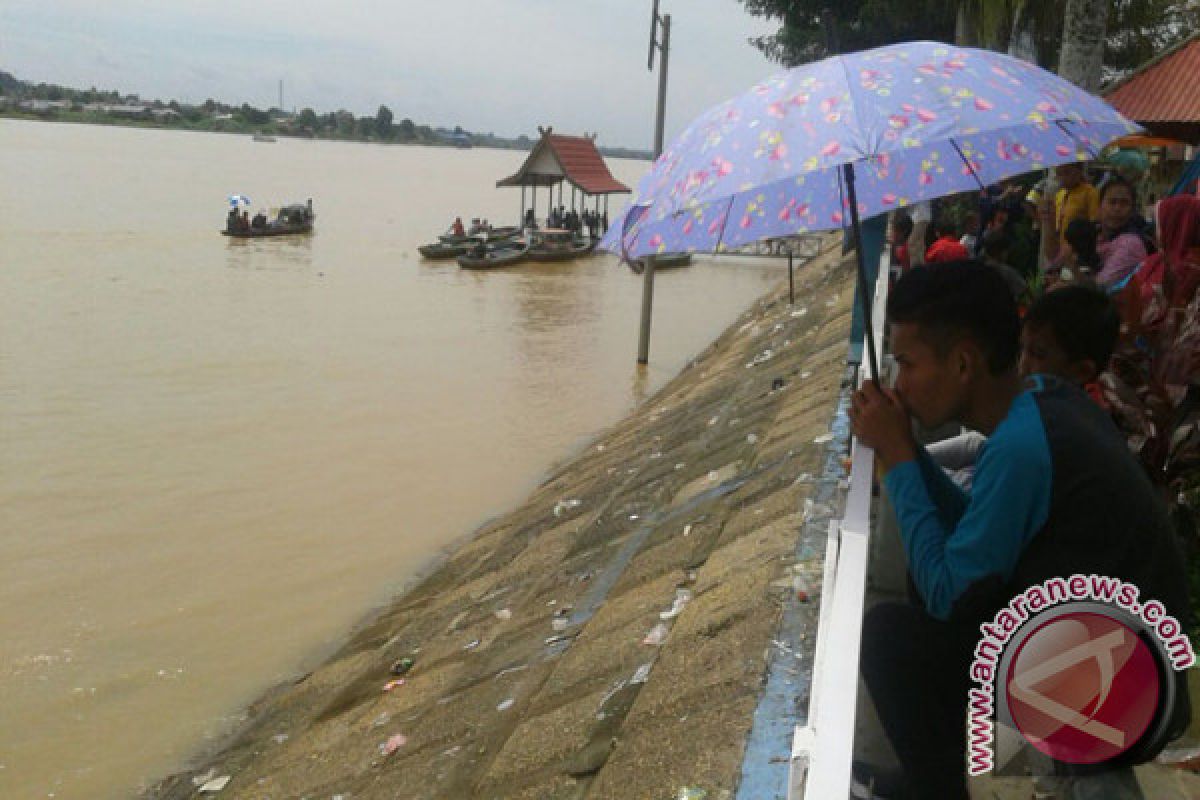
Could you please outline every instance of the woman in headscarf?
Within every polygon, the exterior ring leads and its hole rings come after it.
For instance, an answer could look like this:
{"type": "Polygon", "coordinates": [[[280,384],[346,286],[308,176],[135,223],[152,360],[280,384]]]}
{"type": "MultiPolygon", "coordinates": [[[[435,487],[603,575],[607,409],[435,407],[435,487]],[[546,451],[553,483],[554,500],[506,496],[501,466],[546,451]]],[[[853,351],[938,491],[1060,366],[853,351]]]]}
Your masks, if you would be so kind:
{"type": "Polygon", "coordinates": [[[1144,223],[1137,211],[1136,189],[1121,176],[1114,176],[1104,186],[1100,193],[1100,207],[1099,211],[1100,233],[1097,242],[1097,251],[1102,261],[1101,269],[1095,280],[1102,286],[1108,287],[1120,283],[1147,257],[1148,251],[1143,237],[1144,223]]]}
{"type": "Polygon", "coordinates": [[[1200,197],[1192,195],[1175,195],[1159,202],[1156,214],[1159,251],[1147,258],[1141,268],[1135,273],[1130,282],[1139,294],[1143,305],[1149,305],[1158,288],[1162,287],[1162,298],[1167,307],[1184,306],[1190,301],[1200,281],[1200,197]]]}

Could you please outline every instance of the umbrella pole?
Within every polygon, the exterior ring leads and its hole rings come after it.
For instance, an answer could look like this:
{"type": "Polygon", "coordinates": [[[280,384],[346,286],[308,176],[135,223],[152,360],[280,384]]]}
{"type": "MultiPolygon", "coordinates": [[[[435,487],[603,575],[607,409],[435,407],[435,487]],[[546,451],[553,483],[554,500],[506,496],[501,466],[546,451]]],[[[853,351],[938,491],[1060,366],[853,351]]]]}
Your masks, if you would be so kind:
{"type": "Polygon", "coordinates": [[[789,305],[794,305],[794,285],[793,262],[793,254],[789,245],[788,260],[789,294],[789,305]]]}
{"type": "Polygon", "coordinates": [[[858,293],[861,299],[864,323],[864,343],[868,361],[870,378],[878,384],[879,380],[879,372],[874,337],[871,309],[872,305],[866,271],[854,178],[853,164],[844,164],[843,170],[852,223],[853,236],[856,255],[858,279],[858,293]]]}

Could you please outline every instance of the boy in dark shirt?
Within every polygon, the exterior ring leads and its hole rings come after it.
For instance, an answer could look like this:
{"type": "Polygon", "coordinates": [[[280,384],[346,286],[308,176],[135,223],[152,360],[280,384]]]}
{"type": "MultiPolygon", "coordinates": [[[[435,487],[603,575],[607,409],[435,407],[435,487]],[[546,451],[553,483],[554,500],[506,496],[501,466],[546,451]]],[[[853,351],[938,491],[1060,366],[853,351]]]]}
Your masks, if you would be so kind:
{"type": "Polygon", "coordinates": [[[975,261],[916,268],[898,282],[887,303],[892,347],[899,369],[895,390],[882,390],[870,381],[853,397],[850,415],[855,434],[875,451],[896,514],[912,580],[921,599],[920,606],[887,603],[874,607],[864,619],[861,672],[916,797],[967,798],[964,731],[970,664],[982,623],[1022,590],[1049,578],[1091,573],[1119,578],[1139,587],[1146,598],[1158,598],[1181,621],[1188,615],[1186,583],[1162,503],[1104,411],[1075,387],[1044,374],[1022,379],[1017,371],[1019,326],[1015,304],[1000,275],[975,261]],[[955,487],[913,438],[910,417],[931,429],[954,421],[986,435],[970,496],[955,487]]]}

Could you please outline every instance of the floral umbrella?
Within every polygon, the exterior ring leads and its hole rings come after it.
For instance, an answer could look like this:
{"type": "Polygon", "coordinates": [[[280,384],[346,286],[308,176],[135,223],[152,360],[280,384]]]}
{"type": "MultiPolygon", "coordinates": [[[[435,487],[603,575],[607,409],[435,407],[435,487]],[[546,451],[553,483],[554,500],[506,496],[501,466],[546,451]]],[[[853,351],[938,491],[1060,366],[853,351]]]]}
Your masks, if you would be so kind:
{"type": "Polygon", "coordinates": [[[931,42],[912,42],[834,57],[782,72],[700,116],[667,148],[639,184],[634,202],[601,241],[600,247],[630,258],[668,252],[719,252],[763,239],[841,227],[867,217],[1061,163],[1094,158],[1107,142],[1140,129],[1099,98],[1038,67],[1000,53],[931,42]]]}
{"type": "Polygon", "coordinates": [[[1066,162],[1093,158],[1110,140],[1140,129],[1102,100],[1036,66],[999,53],[932,42],[912,42],[830,58],[782,72],[709,111],[692,123],[664,152],[640,183],[626,223],[613,225],[600,247],[635,257],[664,252],[720,251],[763,239],[841,227],[850,221],[844,165],[851,165],[861,218],[1066,162]]]}

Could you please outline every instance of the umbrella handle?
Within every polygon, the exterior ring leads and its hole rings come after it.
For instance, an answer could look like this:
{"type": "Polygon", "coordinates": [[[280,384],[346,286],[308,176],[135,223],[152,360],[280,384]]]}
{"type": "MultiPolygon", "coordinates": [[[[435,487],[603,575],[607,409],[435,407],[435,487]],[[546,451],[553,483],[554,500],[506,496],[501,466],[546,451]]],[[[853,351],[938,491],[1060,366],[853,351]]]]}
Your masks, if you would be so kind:
{"type": "Polygon", "coordinates": [[[844,180],[851,213],[852,227],[856,255],[858,279],[858,294],[861,300],[864,324],[864,346],[866,350],[870,379],[879,384],[879,371],[874,336],[869,285],[867,278],[855,186],[853,165],[848,163],[843,166],[844,180]]]}

